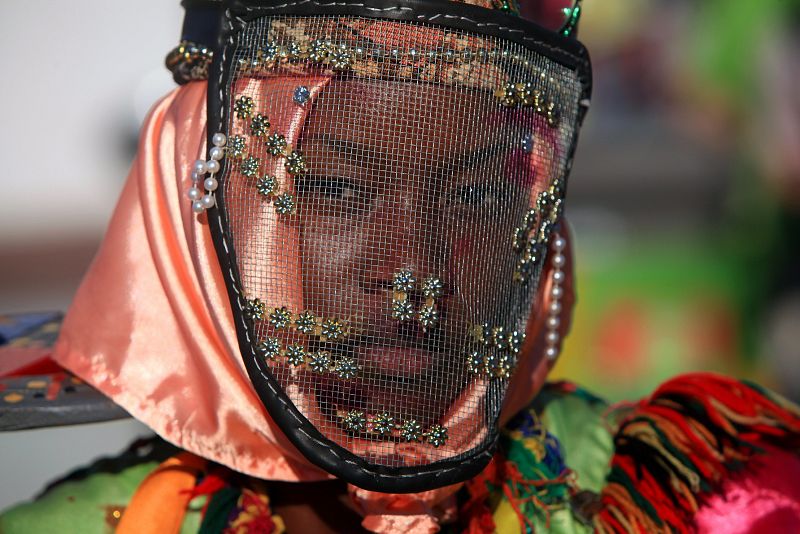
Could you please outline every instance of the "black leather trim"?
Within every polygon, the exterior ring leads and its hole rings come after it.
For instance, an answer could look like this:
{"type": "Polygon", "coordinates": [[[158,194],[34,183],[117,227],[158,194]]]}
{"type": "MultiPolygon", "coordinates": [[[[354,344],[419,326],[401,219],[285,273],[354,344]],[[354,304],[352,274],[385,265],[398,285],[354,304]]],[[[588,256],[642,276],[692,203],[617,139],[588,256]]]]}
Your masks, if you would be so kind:
{"type": "MultiPolygon", "coordinates": [[[[357,2],[334,2],[310,0],[282,3],[237,0],[226,4],[221,24],[219,41],[209,74],[208,127],[208,146],[214,132],[227,132],[228,112],[231,108],[230,96],[225,90],[231,70],[234,36],[251,20],[265,16],[288,15],[347,15],[431,24],[504,38],[526,46],[577,72],[583,86],[583,101],[588,102],[591,86],[591,75],[588,54],[583,46],[575,40],[547,31],[520,19],[473,6],[437,0],[365,0],[357,2]]],[[[407,493],[423,491],[464,481],[482,471],[491,459],[497,444],[497,430],[492,428],[481,449],[464,456],[419,467],[392,468],[370,464],[325,437],[310,424],[281,390],[267,367],[254,351],[249,332],[250,327],[242,312],[245,302],[239,288],[239,273],[226,218],[224,186],[216,190],[216,206],[206,213],[232,305],[237,334],[245,366],[259,396],[274,420],[284,431],[291,442],[314,464],[349,483],[368,490],[391,493],[407,493]]],[[[227,161],[223,158],[219,175],[225,177],[227,161]]],[[[579,111],[581,121],[586,109],[584,104],[579,111]]],[[[575,142],[569,151],[571,161],[575,142]]]]}

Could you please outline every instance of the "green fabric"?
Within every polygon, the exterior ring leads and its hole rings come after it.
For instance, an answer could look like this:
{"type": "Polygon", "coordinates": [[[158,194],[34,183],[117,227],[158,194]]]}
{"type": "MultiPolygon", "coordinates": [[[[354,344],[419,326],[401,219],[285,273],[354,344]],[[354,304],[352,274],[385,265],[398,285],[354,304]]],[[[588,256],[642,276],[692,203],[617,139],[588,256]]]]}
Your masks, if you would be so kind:
{"type": "MultiPolygon", "coordinates": [[[[54,482],[33,502],[21,504],[6,510],[0,516],[0,534],[29,533],[111,533],[117,520],[113,512],[119,513],[127,504],[145,477],[165,460],[179,452],[177,448],[159,438],[136,440],[125,452],[115,457],[99,459],[88,466],[76,470],[54,482]]],[[[196,532],[202,503],[198,503],[187,516],[186,525],[194,521],[194,528],[189,532],[196,532]]]]}
{"type": "Polygon", "coordinates": [[[181,527],[181,534],[195,534],[199,532],[202,519],[202,511],[209,498],[205,495],[201,495],[191,501],[188,508],[181,527]]]}
{"type": "Polygon", "coordinates": [[[224,487],[213,495],[200,527],[198,534],[216,534],[222,532],[227,527],[232,509],[236,506],[238,499],[242,492],[240,488],[228,487],[224,487]]]}
{"type": "MultiPolygon", "coordinates": [[[[559,441],[566,465],[575,473],[577,485],[581,490],[590,490],[598,493],[604,485],[613,452],[613,438],[603,423],[603,412],[609,407],[606,403],[583,390],[577,389],[570,385],[550,385],[544,389],[532,405],[540,415],[543,426],[559,441]]],[[[577,521],[570,508],[565,486],[555,485],[545,498],[537,497],[551,506],[548,514],[537,509],[535,514],[528,514],[536,532],[546,532],[554,534],[589,534],[593,529],[577,521]]],[[[540,460],[541,454],[535,441],[520,439],[506,445],[509,460],[515,463],[526,478],[541,479],[541,474],[550,471],[540,460]]],[[[515,534],[524,532],[518,517],[511,504],[504,495],[496,493],[494,497],[493,516],[497,532],[501,534],[515,534]]]]}
{"type": "MultiPolygon", "coordinates": [[[[574,393],[558,394],[548,399],[540,409],[544,426],[560,441],[566,464],[577,474],[577,484],[582,489],[599,493],[605,483],[605,478],[609,471],[610,460],[614,451],[613,437],[604,423],[602,416],[609,406],[604,402],[579,388],[574,393]]],[[[543,395],[552,395],[546,389],[543,395]]]]}
{"type": "Polygon", "coordinates": [[[63,482],[46,493],[34,502],[22,504],[5,511],[0,517],[0,533],[5,534],[57,533],[62,534],[107,534],[113,531],[114,520],[112,514],[114,510],[124,508],[144,478],[160,464],[156,462],[148,462],[132,466],[117,473],[94,473],[82,479],[63,482]]]}

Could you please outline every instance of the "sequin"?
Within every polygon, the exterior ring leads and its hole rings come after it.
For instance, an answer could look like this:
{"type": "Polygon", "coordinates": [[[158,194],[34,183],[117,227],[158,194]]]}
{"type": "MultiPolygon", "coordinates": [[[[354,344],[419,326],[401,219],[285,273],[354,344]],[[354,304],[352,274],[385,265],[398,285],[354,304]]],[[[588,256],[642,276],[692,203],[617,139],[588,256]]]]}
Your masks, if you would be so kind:
{"type": "Polygon", "coordinates": [[[309,311],[305,311],[297,317],[295,321],[295,325],[298,331],[305,334],[312,334],[316,326],[316,319],[314,315],[309,311]]]}
{"type": "Polygon", "coordinates": [[[484,373],[490,376],[494,376],[498,368],[499,362],[499,358],[497,354],[492,352],[485,356],[483,364],[483,369],[484,373]]]}
{"type": "Polygon", "coordinates": [[[432,328],[438,324],[439,316],[438,310],[433,306],[426,306],[421,307],[419,311],[418,318],[421,325],[426,328],[432,328]]]}
{"type": "Polygon", "coordinates": [[[236,101],[234,105],[234,110],[238,119],[245,119],[250,117],[254,108],[254,103],[252,98],[245,96],[240,96],[236,101]]]}
{"type": "Polygon", "coordinates": [[[514,366],[514,362],[512,358],[509,354],[501,354],[497,360],[497,364],[494,371],[494,376],[498,378],[509,378],[514,366]]]}
{"type": "Polygon", "coordinates": [[[329,340],[334,341],[338,340],[344,336],[344,327],[341,321],[334,318],[324,319],[321,328],[321,335],[329,340]]]}
{"type": "Polygon", "coordinates": [[[444,283],[438,278],[436,277],[427,277],[423,282],[422,287],[422,291],[423,295],[427,298],[431,298],[435,299],[441,297],[443,294],[444,283]]]}
{"type": "Polygon", "coordinates": [[[303,49],[299,43],[295,42],[292,42],[287,45],[286,50],[286,56],[289,61],[296,61],[302,58],[303,53],[303,49]]]}
{"type": "Polygon", "coordinates": [[[299,86],[294,89],[293,95],[293,101],[297,104],[302,106],[309,100],[311,92],[307,86],[299,86]]]}
{"type": "Polygon", "coordinates": [[[511,332],[508,336],[508,346],[510,351],[515,354],[519,353],[525,338],[525,334],[519,332],[515,330],[511,332]]]}
{"type": "Polygon", "coordinates": [[[414,314],[414,310],[412,304],[407,300],[395,300],[392,309],[393,317],[398,320],[403,321],[411,320],[414,314]]]}
{"type": "Polygon", "coordinates": [[[346,47],[340,47],[330,54],[330,64],[333,69],[338,72],[342,72],[351,69],[353,62],[353,57],[347,49],[346,47]]]}
{"type": "Polygon", "coordinates": [[[440,425],[432,425],[425,434],[425,438],[428,443],[433,446],[437,448],[440,446],[445,444],[448,438],[448,434],[446,428],[440,425]]]}
{"type": "Polygon", "coordinates": [[[260,162],[259,158],[253,156],[249,156],[243,160],[240,166],[240,171],[244,176],[251,177],[255,176],[259,172],[260,162]]]}
{"type": "Polygon", "coordinates": [[[269,315],[269,321],[271,325],[277,329],[283,329],[289,326],[291,319],[291,312],[285,307],[281,307],[273,310],[269,315]]]}
{"type": "Polygon", "coordinates": [[[279,56],[280,50],[279,46],[273,42],[267,42],[261,50],[261,56],[262,60],[268,63],[271,63],[277,60],[279,56]]]}
{"type": "Polygon", "coordinates": [[[499,350],[504,350],[508,348],[508,340],[506,336],[505,328],[501,326],[497,326],[492,329],[491,333],[491,337],[493,345],[499,350]]]}
{"type": "Polygon", "coordinates": [[[268,151],[271,155],[276,156],[284,154],[287,147],[287,142],[285,136],[281,134],[276,133],[267,137],[265,143],[268,151]]]}
{"type": "Polygon", "coordinates": [[[422,441],[422,427],[420,423],[413,419],[404,422],[401,427],[400,432],[401,437],[408,442],[415,441],[419,442],[422,441]]]}
{"type": "Polygon", "coordinates": [[[248,300],[243,310],[245,317],[254,321],[258,321],[262,319],[264,315],[265,311],[265,304],[257,298],[256,299],[248,300]]]}
{"type": "Polygon", "coordinates": [[[357,410],[350,410],[343,420],[345,427],[349,432],[356,433],[363,431],[366,425],[366,417],[363,411],[357,410]]]}
{"type": "Polygon", "coordinates": [[[514,85],[515,90],[517,103],[518,103],[524,106],[531,106],[539,103],[541,99],[541,93],[533,88],[533,84],[530,82],[526,82],[522,83],[518,83],[514,85]]]}
{"type": "Polygon", "coordinates": [[[293,344],[288,346],[286,350],[286,354],[287,362],[291,365],[296,367],[301,365],[305,362],[306,354],[305,350],[303,346],[298,344],[293,344]]]}
{"type": "Polygon", "coordinates": [[[273,360],[279,356],[281,351],[281,342],[276,338],[268,337],[257,345],[257,350],[260,355],[266,359],[273,360]]]}
{"type": "Polygon", "coordinates": [[[260,114],[256,114],[252,119],[250,126],[251,135],[258,137],[266,137],[269,129],[271,125],[269,119],[264,115],[260,114]]]}
{"type": "Polygon", "coordinates": [[[484,370],[483,363],[483,355],[477,351],[472,351],[467,356],[466,363],[466,367],[467,371],[473,374],[479,374],[484,370]]]}
{"type": "Polygon", "coordinates": [[[410,270],[401,270],[394,275],[393,282],[393,287],[395,291],[402,292],[408,292],[412,291],[416,282],[415,278],[410,270]]]}
{"type": "Polygon", "coordinates": [[[511,83],[506,84],[495,92],[495,96],[503,106],[508,107],[513,107],[517,105],[517,95],[515,85],[511,83]]]}
{"type": "Polygon", "coordinates": [[[308,49],[308,58],[313,62],[317,63],[321,63],[327,59],[329,54],[329,49],[327,44],[322,40],[318,39],[311,42],[308,49]]]}
{"type": "Polygon", "coordinates": [[[237,135],[229,138],[227,142],[226,149],[231,157],[235,158],[239,158],[243,157],[246,149],[246,139],[242,136],[237,135]]]}
{"type": "Polygon", "coordinates": [[[514,229],[512,240],[512,248],[517,252],[521,252],[524,250],[527,240],[527,231],[523,227],[518,227],[514,229]]]}
{"type": "Polygon", "coordinates": [[[296,205],[293,195],[289,193],[285,192],[280,195],[275,199],[274,203],[276,212],[282,215],[288,215],[294,213],[296,205]]]}
{"type": "Polygon", "coordinates": [[[325,351],[319,351],[309,355],[308,365],[311,370],[317,373],[322,374],[328,371],[331,365],[331,357],[329,352],[325,351]]]}
{"type": "Polygon", "coordinates": [[[337,361],[334,368],[334,372],[342,379],[352,379],[356,377],[359,369],[357,364],[353,358],[347,356],[343,356],[337,361]]]}
{"type": "Polygon", "coordinates": [[[535,209],[528,209],[524,215],[522,221],[522,227],[526,233],[532,230],[536,224],[538,214],[535,209]]]}
{"type": "Polygon", "coordinates": [[[395,427],[394,418],[387,412],[383,412],[376,415],[372,421],[372,430],[380,435],[389,435],[395,427]]]}
{"type": "Polygon", "coordinates": [[[304,157],[301,153],[297,151],[293,151],[288,154],[286,158],[285,167],[288,172],[293,175],[297,175],[302,174],[307,170],[307,165],[304,157]]]}
{"type": "Polygon", "coordinates": [[[265,176],[257,180],[256,187],[259,194],[265,197],[269,197],[273,196],[277,189],[278,185],[277,178],[273,176],[265,176]]]}

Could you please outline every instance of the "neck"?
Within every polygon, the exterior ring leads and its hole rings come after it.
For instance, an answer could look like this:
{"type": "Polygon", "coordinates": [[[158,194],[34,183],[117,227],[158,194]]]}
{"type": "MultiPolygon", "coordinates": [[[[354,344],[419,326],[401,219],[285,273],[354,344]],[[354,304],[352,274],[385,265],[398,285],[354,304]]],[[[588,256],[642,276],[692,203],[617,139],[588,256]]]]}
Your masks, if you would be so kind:
{"type": "Polygon", "coordinates": [[[347,484],[338,480],[306,483],[272,482],[269,486],[269,493],[271,501],[272,511],[283,519],[287,532],[313,532],[317,534],[335,534],[343,532],[366,532],[361,526],[361,517],[355,510],[347,492],[347,484]]]}

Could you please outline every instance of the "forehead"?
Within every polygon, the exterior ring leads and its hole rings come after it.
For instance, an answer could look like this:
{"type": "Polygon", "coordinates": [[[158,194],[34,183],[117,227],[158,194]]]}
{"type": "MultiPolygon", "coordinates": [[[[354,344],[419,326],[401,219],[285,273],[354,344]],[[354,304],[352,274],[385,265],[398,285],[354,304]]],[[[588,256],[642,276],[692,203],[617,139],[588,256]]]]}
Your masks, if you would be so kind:
{"type": "Polygon", "coordinates": [[[488,91],[462,87],[410,82],[374,80],[332,80],[317,99],[304,129],[304,137],[312,139],[321,135],[351,140],[371,146],[411,149],[424,152],[440,152],[459,151],[482,142],[489,136],[492,119],[497,117],[498,108],[488,91]]]}

